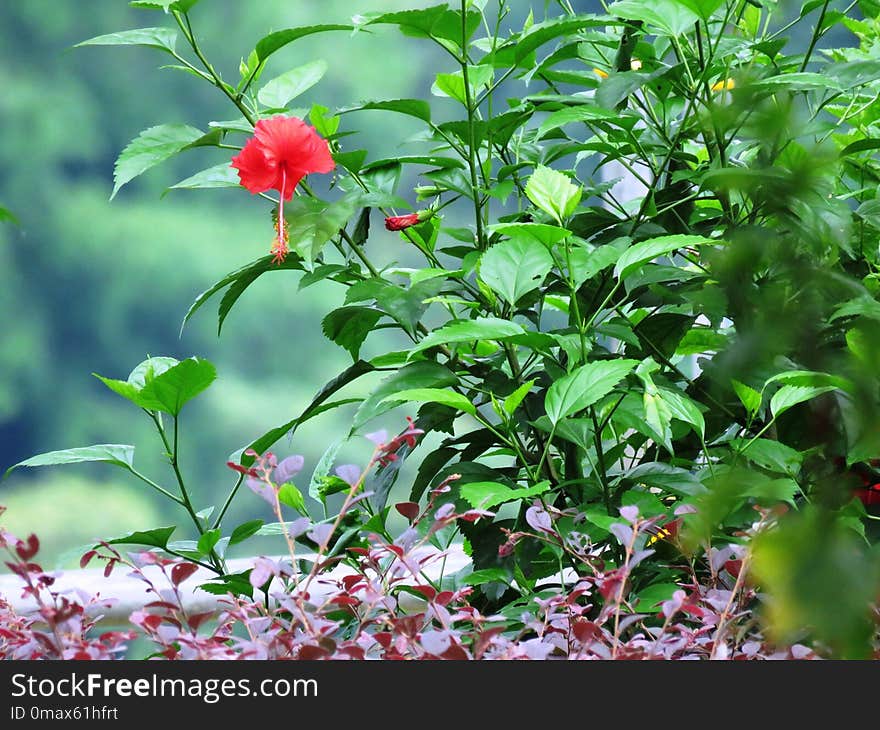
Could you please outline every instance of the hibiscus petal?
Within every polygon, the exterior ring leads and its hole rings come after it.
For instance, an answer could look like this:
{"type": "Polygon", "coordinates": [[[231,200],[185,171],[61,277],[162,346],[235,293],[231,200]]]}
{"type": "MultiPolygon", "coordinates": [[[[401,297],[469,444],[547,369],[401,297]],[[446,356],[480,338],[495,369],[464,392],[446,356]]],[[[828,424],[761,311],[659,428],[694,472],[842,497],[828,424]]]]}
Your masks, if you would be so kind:
{"type": "Polygon", "coordinates": [[[268,158],[264,147],[256,138],[252,138],[246,144],[242,151],[232,159],[231,166],[237,169],[241,185],[254,194],[260,193],[279,186],[279,170],[277,162],[268,158]]]}

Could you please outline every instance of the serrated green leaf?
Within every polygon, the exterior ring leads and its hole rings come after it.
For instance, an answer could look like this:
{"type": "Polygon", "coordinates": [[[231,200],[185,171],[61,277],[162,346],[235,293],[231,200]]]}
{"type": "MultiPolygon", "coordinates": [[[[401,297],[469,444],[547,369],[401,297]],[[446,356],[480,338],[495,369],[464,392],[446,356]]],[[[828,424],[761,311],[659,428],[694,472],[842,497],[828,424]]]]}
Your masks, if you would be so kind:
{"type": "Polygon", "coordinates": [[[623,0],[613,3],[607,10],[610,15],[632,20],[641,21],[653,29],[660,30],[666,36],[677,37],[687,34],[692,31],[699,17],[693,10],[676,0],[652,0],[648,2],[643,2],[639,0],[623,0]]]}
{"type": "Polygon", "coordinates": [[[358,361],[360,348],[368,335],[375,327],[378,321],[382,316],[382,312],[376,309],[359,306],[344,306],[330,312],[322,321],[322,331],[327,338],[345,349],[351,354],[353,361],[358,361]]]}
{"type": "Polygon", "coordinates": [[[156,547],[162,549],[166,549],[168,545],[168,541],[170,537],[176,529],[175,525],[166,527],[158,528],[145,531],[136,531],[124,536],[107,540],[107,544],[129,544],[156,547]]]}
{"type": "Polygon", "coordinates": [[[158,28],[148,28],[136,29],[98,36],[76,44],[74,47],[80,47],[97,45],[106,46],[131,45],[153,47],[173,54],[177,36],[177,32],[169,28],[160,27],[158,28]]]}
{"type": "Polygon", "coordinates": [[[466,500],[476,509],[489,509],[503,503],[516,500],[524,500],[542,494],[551,488],[548,480],[527,488],[514,489],[502,484],[494,482],[471,482],[461,486],[460,491],[461,497],[466,500]]]}
{"type": "Polygon", "coordinates": [[[188,177],[169,187],[162,195],[173,189],[202,189],[232,187],[239,187],[240,181],[236,169],[231,167],[229,163],[220,163],[188,177]]]}
{"type": "Polygon", "coordinates": [[[731,380],[732,386],[737,396],[740,400],[746,410],[750,415],[754,415],[761,406],[762,398],[761,393],[747,385],[736,380],[731,380]]]}
{"type": "Polygon", "coordinates": [[[617,261],[614,272],[616,277],[624,279],[639,268],[657,258],[668,254],[681,248],[696,246],[715,242],[710,239],[701,236],[680,234],[649,239],[633,245],[624,251],[617,261]]]}
{"type": "Polygon", "coordinates": [[[184,404],[208,388],[216,378],[216,370],[213,364],[207,360],[193,357],[179,362],[175,365],[146,383],[139,394],[139,404],[144,408],[165,412],[175,417],[178,416],[184,404]]]}
{"type": "Polygon", "coordinates": [[[777,417],[794,406],[817,397],[825,393],[835,390],[836,386],[811,386],[785,385],[776,392],[771,399],[770,404],[770,410],[773,416],[777,417]]]}
{"type": "Polygon", "coordinates": [[[203,533],[199,538],[197,544],[197,548],[200,553],[204,555],[209,555],[219,541],[222,534],[219,529],[211,529],[203,533]]]}
{"type": "Polygon", "coordinates": [[[504,411],[509,415],[513,414],[519,406],[535,384],[536,380],[531,380],[524,383],[504,399],[503,406],[504,411]]]}
{"type": "Polygon", "coordinates": [[[400,391],[387,396],[382,401],[413,402],[427,402],[438,403],[472,415],[476,415],[476,409],[472,402],[463,395],[452,390],[433,388],[414,388],[400,391]]]}
{"type": "Polygon", "coordinates": [[[294,509],[304,516],[308,516],[308,512],[306,508],[305,501],[302,492],[293,484],[288,482],[281,486],[278,493],[278,498],[280,502],[294,509]]]}
{"type": "Polygon", "coordinates": [[[411,363],[405,366],[384,380],[379,385],[363,402],[353,418],[351,433],[354,433],[374,418],[395,407],[392,403],[385,401],[385,397],[401,390],[419,388],[440,388],[457,384],[457,378],[449,369],[437,363],[427,361],[411,363]]]}
{"type": "Polygon", "coordinates": [[[613,390],[615,386],[639,364],[636,360],[622,359],[588,363],[579,367],[571,373],[555,381],[547,391],[545,402],[547,414],[554,425],[564,418],[593,405],[613,390]]]}
{"type": "Polygon", "coordinates": [[[482,255],[479,265],[479,278],[509,303],[514,306],[522,296],[540,287],[548,273],[553,269],[554,261],[546,246],[538,242],[521,238],[517,238],[496,243],[482,255]]]}
{"type": "Polygon", "coordinates": [[[531,202],[537,207],[555,219],[562,226],[567,218],[572,215],[580,202],[582,193],[581,188],[572,182],[570,178],[562,173],[547,167],[539,165],[530,177],[526,186],[525,192],[531,202]]]}
{"type": "Polygon", "coordinates": [[[539,127],[536,135],[539,140],[549,132],[569,124],[619,119],[620,114],[596,106],[584,104],[577,106],[563,108],[552,113],[543,121],[539,127]]]}
{"type": "Polygon", "coordinates": [[[113,464],[131,470],[133,466],[134,446],[113,444],[96,445],[48,452],[31,457],[8,468],[4,475],[4,479],[15,469],[21,467],[36,467],[91,462],[101,462],[113,464]]]}
{"type": "Polygon", "coordinates": [[[110,200],[114,198],[120,188],[139,175],[173,156],[203,136],[203,132],[191,126],[180,124],[164,124],[149,128],[143,131],[125,147],[117,159],[114,168],[114,186],[110,200]]]}
{"type": "Polygon", "coordinates": [[[256,45],[255,49],[257,56],[261,62],[281,48],[294,41],[312,34],[336,31],[347,31],[355,29],[352,25],[334,24],[306,26],[286,29],[271,33],[260,40],[256,45]]]}
{"type": "Polygon", "coordinates": [[[482,340],[503,340],[520,335],[525,334],[525,330],[519,325],[510,321],[492,317],[480,317],[473,320],[461,320],[450,323],[432,332],[420,341],[410,352],[410,358],[417,353],[442,344],[449,344],[482,340]]]}
{"type": "Polygon", "coordinates": [[[430,105],[425,101],[418,99],[394,99],[390,100],[379,100],[363,102],[357,105],[341,108],[337,110],[338,115],[357,111],[376,110],[389,111],[417,118],[430,124],[431,118],[430,105]]]}
{"type": "Polygon", "coordinates": [[[284,108],[293,99],[297,97],[318,83],[327,72],[328,66],[324,60],[318,59],[288,71],[269,81],[258,91],[257,98],[260,103],[269,108],[284,108]]]}

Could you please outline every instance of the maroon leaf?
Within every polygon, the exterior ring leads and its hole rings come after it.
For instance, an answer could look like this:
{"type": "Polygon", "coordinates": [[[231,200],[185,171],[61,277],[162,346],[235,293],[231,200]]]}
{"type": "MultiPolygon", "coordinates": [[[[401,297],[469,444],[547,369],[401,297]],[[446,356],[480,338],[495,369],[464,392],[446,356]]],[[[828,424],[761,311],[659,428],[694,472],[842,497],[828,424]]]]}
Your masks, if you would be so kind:
{"type": "Polygon", "coordinates": [[[191,576],[198,570],[198,566],[193,563],[179,563],[172,568],[171,575],[172,583],[177,586],[191,576]]]}
{"type": "Polygon", "coordinates": [[[405,517],[411,522],[415,521],[418,516],[419,516],[420,510],[418,503],[412,502],[403,502],[395,504],[395,508],[399,513],[405,517]]]}

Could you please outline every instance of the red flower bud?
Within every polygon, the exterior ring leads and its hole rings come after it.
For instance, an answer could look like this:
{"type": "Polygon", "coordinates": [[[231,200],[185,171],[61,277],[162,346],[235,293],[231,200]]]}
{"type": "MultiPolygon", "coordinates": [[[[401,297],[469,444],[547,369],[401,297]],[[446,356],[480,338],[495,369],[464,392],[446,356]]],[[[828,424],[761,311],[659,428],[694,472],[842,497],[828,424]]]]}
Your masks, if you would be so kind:
{"type": "Polygon", "coordinates": [[[417,224],[421,221],[418,213],[406,214],[408,215],[386,217],[385,222],[385,226],[388,231],[401,231],[417,224]]]}

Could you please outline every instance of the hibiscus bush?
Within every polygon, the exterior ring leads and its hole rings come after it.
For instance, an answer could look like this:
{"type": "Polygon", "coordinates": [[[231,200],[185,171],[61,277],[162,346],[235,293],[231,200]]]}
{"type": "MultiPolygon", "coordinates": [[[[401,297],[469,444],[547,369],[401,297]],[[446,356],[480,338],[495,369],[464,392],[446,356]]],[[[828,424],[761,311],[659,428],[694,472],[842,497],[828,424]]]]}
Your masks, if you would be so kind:
{"type": "MultiPolygon", "coordinates": [[[[216,372],[205,359],[148,358],[125,379],[100,379],[150,417],[169,459],[173,489],[136,470],[131,445],[101,445],[40,454],[17,467],[101,460],[122,468],[181,507],[194,539],[172,541],[173,526],[106,540],[97,552],[111,562],[126,561],[114,545],[147,545],[151,561],[187,560],[217,575],[204,589],[235,598],[212,638],[218,652],[251,650],[262,656],[297,654],[300,639],[325,655],[518,655],[511,642],[535,640],[538,652],[596,656],[732,656],[763,652],[763,628],[730,626],[752,612],[780,646],[801,640],[826,656],[868,656],[874,651],[878,564],[872,528],[880,486],[878,243],[880,4],[811,0],[798,7],[769,0],[618,0],[600,14],[578,14],[567,0],[544,3],[543,15],[508,0],[472,0],[271,32],[242,59],[238,78],[223,79],[201,48],[194,25],[210,8],[189,0],[135,0],[167,24],[92,38],[81,45],[145,45],[226,97],[236,118],[197,128],[172,122],[145,130],[124,149],[116,163],[114,191],[155,165],[193,147],[216,147],[218,163],[171,187],[188,189],[242,186],[267,207],[267,253],[227,275],[196,298],[183,323],[218,297],[218,328],[251,284],[268,271],[289,270],[302,290],[323,280],[340,285],[340,304],[320,322],[324,335],[351,354],[352,365],[334,376],[290,420],[249,441],[228,463],[237,475],[225,501],[213,508],[193,503],[178,458],[178,418],[186,403],[210,385],[216,372]],[[335,42],[374,43],[394,31],[439,47],[445,63],[421,99],[381,98],[297,108],[297,97],[319,82],[328,64],[317,59],[266,80],[273,54],[307,36],[327,33],[335,42]],[[269,450],[308,420],[336,408],[349,409],[351,427],[298,484],[303,458],[274,459],[269,450]],[[421,127],[391,159],[357,147],[353,133],[381,113],[407,116],[421,127]],[[415,543],[441,551],[462,543],[472,568],[427,587],[404,557],[415,543]],[[290,557],[231,574],[225,551],[257,534],[278,534],[290,557]],[[228,525],[225,517],[242,484],[269,502],[278,522],[228,525]],[[398,562],[404,565],[430,608],[404,617],[389,593],[398,562]],[[310,602],[310,585],[338,562],[360,574],[327,604],[310,602]],[[274,616],[272,641],[242,650],[227,627],[274,616]],[[343,443],[366,436],[377,445],[367,468],[336,464],[343,443]],[[410,416],[397,436],[374,430],[373,420],[395,408],[410,416]],[[397,348],[366,359],[360,354],[377,329],[397,348]],[[381,373],[383,379],[365,399],[346,392],[352,382],[381,373]],[[392,509],[411,522],[403,536],[389,532],[392,509]],[[298,543],[318,555],[309,571],[298,568],[298,543]],[[414,475],[399,480],[403,463],[415,461],[414,475]]],[[[185,653],[181,633],[165,641],[169,654],[185,653]]]]}

